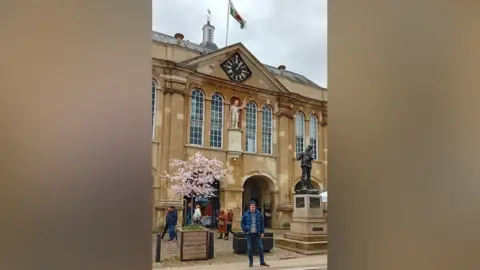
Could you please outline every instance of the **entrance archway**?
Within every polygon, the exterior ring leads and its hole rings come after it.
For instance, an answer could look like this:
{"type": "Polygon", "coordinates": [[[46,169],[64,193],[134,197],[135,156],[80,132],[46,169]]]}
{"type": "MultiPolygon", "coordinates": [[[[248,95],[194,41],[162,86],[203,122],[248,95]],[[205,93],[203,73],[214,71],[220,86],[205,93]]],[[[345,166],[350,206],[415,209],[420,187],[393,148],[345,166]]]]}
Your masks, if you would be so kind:
{"type": "MultiPolygon", "coordinates": [[[[220,182],[216,179],[212,184],[215,190],[214,195],[210,197],[199,197],[193,198],[193,202],[192,204],[194,209],[198,203],[201,207],[202,217],[203,215],[202,223],[208,227],[213,228],[217,226],[217,218],[219,214],[220,210],[220,182]]],[[[184,217],[184,224],[185,224],[188,205],[191,201],[190,198],[184,197],[184,209],[183,213],[184,217]]]]}
{"type": "Polygon", "coordinates": [[[264,216],[265,220],[265,228],[272,228],[272,217],[275,213],[275,203],[272,192],[275,190],[275,186],[272,180],[265,176],[261,175],[255,175],[246,179],[243,185],[242,207],[243,213],[249,209],[251,201],[255,201],[258,210],[261,211],[264,216]]]}

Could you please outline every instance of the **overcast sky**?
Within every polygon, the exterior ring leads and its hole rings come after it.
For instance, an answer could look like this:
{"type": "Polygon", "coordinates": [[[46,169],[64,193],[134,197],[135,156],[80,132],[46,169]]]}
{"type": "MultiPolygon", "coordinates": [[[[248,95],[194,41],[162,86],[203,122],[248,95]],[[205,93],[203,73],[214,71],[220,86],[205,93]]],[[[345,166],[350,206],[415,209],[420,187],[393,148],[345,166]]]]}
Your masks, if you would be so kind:
{"type": "MultiPolygon", "coordinates": [[[[304,75],[321,86],[327,87],[327,0],[233,0],[233,4],[239,13],[247,22],[245,29],[241,30],[239,25],[234,19],[230,18],[228,45],[241,42],[263,63],[274,66],[284,64],[288,70],[304,75]]],[[[173,36],[176,32],[184,34],[186,40],[198,43],[202,41],[202,28],[206,21],[207,8],[211,10],[212,15],[211,24],[215,26],[215,42],[220,48],[225,46],[228,5],[228,0],[177,0],[173,1],[161,0],[153,0],[153,30],[173,36]]]]}

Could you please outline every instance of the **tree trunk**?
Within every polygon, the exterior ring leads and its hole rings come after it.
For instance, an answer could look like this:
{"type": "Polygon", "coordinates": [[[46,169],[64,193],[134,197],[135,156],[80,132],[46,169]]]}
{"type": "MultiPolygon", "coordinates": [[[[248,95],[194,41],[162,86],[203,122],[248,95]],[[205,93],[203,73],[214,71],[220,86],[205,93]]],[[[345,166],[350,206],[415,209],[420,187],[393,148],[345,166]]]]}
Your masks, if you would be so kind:
{"type": "Polygon", "coordinates": [[[193,217],[195,204],[194,206],[193,196],[192,198],[191,196],[190,200],[191,204],[191,208],[190,211],[191,213],[190,224],[188,225],[193,224],[193,217]]]}

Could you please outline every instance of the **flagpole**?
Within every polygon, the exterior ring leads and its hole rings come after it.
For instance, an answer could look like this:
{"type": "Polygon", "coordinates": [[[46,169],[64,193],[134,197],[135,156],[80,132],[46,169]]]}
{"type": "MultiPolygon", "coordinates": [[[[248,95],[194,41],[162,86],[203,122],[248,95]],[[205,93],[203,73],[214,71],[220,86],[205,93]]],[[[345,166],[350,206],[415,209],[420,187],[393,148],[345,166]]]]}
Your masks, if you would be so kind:
{"type": "Polygon", "coordinates": [[[225,47],[227,47],[228,43],[229,26],[230,14],[230,1],[232,0],[226,0],[228,1],[227,8],[227,19],[226,30],[225,47]]]}

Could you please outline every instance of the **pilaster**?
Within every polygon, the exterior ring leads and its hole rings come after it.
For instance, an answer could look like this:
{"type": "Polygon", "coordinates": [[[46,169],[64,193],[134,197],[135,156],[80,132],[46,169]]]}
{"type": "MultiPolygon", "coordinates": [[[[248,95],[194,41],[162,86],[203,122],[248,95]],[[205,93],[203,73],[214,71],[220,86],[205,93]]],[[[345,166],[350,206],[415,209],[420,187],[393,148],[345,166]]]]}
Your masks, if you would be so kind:
{"type": "Polygon", "coordinates": [[[285,203],[290,202],[290,188],[291,184],[290,165],[293,154],[293,146],[291,143],[291,139],[292,135],[290,126],[294,115],[293,108],[293,104],[288,101],[290,100],[280,100],[276,114],[278,133],[278,141],[276,150],[277,154],[277,172],[279,184],[281,190],[281,194],[279,194],[279,201],[285,203]]]}
{"type": "MultiPolygon", "coordinates": [[[[171,158],[184,159],[185,156],[184,151],[185,151],[184,146],[186,142],[185,133],[185,107],[188,103],[186,97],[186,89],[187,79],[184,74],[177,74],[175,73],[170,75],[165,75],[165,85],[166,83],[165,91],[169,96],[170,102],[168,119],[169,121],[169,128],[164,130],[168,134],[169,140],[168,149],[169,147],[168,155],[165,157],[167,165],[171,158]]],[[[182,198],[176,198],[169,188],[170,183],[165,181],[166,195],[166,199],[173,201],[182,200],[182,198]]],[[[169,165],[167,170],[170,170],[169,165]]]]}

